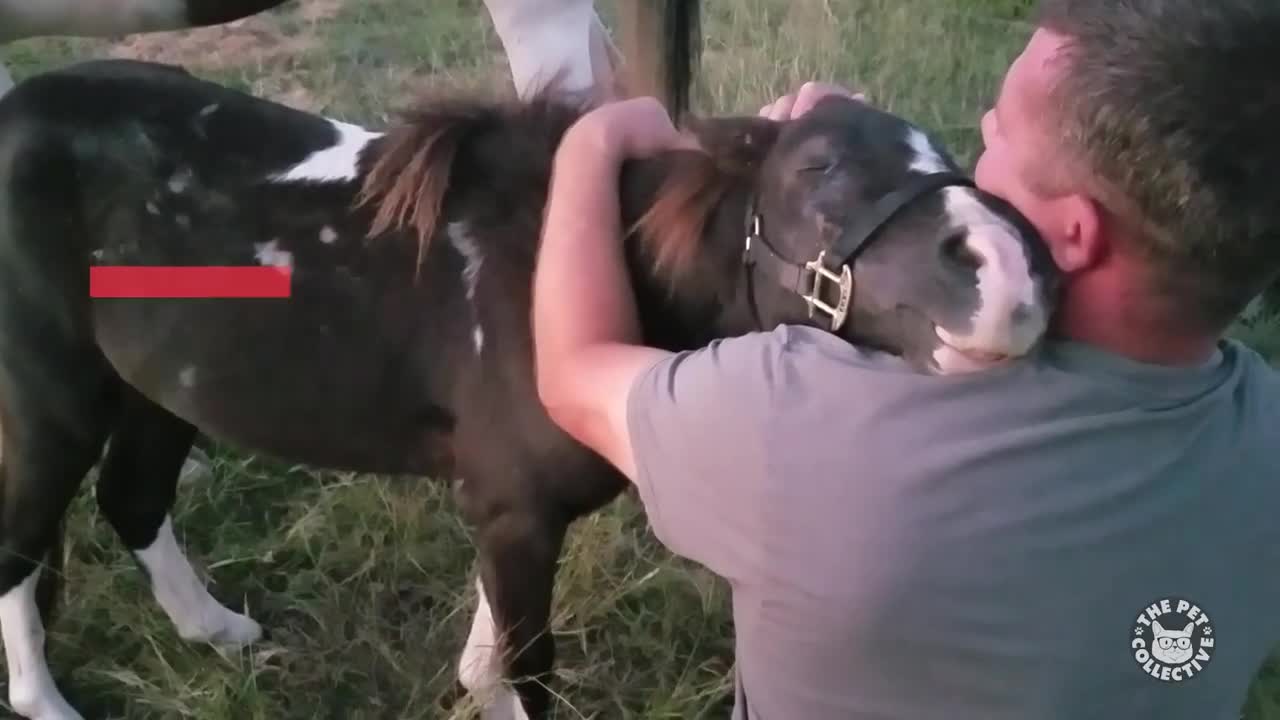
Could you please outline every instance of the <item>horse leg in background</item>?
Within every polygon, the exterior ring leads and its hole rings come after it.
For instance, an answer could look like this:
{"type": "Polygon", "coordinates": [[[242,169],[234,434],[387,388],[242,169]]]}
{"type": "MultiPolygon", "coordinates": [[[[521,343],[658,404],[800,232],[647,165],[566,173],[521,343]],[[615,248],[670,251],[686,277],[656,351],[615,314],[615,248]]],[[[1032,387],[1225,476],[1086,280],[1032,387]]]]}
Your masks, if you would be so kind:
{"type": "Polygon", "coordinates": [[[239,646],[256,641],[262,635],[259,623],[220,604],[208,591],[195,572],[174,535],[171,513],[179,477],[195,436],[195,428],[139,394],[132,387],[122,389],[121,419],[111,440],[97,479],[97,502],[105,517],[148,575],[154,596],[183,639],[239,646]]]}
{"type": "Polygon", "coordinates": [[[612,93],[619,54],[597,13],[592,0],[484,0],[495,29],[507,56],[517,95],[522,98],[531,97],[553,81],[560,82],[558,90],[569,93],[612,93]]]}
{"type": "MultiPolygon", "coordinates": [[[[81,716],[64,699],[51,675],[45,653],[45,618],[49,610],[38,602],[37,591],[45,560],[59,537],[61,521],[81,481],[98,458],[115,416],[115,381],[103,362],[80,362],[77,358],[94,357],[92,348],[70,348],[63,341],[20,331],[31,324],[6,313],[0,320],[7,329],[9,346],[26,350],[16,362],[8,357],[0,378],[4,452],[0,465],[4,509],[0,513],[0,633],[4,642],[10,704],[17,713],[33,720],[80,720],[81,716]]],[[[53,584],[57,576],[43,578],[53,584]]]]}
{"type": "MultiPolygon", "coordinates": [[[[546,686],[554,663],[555,649],[549,626],[556,565],[567,529],[566,522],[542,511],[533,495],[506,502],[482,503],[477,495],[488,490],[480,480],[463,480],[458,491],[461,510],[475,526],[479,558],[479,576],[476,581],[477,607],[458,669],[460,684],[472,695],[484,701],[484,720],[537,720],[547,715],[551,696],[546,686]],[[516,692],[504,684],[508,679],[516,692]]],[[[506,487],[520,487],[518,482],[506,487]]]]}
{"type": "MultiPolygon", "coordinates": [[[[176,31],[228,23],[273,9],[289,0],[150,0],[0,0],[0,43],[34,37],[53,36],[108,37],[148,32],[176,31]]],[[[13,87],[13,80],[0,62],[0,97],[13,87]]]]}
{"type": "Polygon", "coordinates": [[[227,23],[261,13],[281,5],[288,0],[133,0],[3,0],[0,4],[0,43],[25,38],[51,36],[108,37],[139,33],[177,31],[227,23]]]}

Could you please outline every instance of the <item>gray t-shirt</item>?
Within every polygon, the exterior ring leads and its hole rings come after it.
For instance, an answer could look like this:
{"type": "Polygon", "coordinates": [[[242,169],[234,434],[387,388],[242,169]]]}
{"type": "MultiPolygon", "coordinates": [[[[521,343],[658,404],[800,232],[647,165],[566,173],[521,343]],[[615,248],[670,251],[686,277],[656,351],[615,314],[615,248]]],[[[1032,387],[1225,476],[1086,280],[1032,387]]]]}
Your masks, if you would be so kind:
{"type": "Polygon", "coordinates": [[[654,532],[672,551],[704,565],[732,583],[739,688],[734,717],[755,720],[930,720],[1237,719],[1250,683],[1280,635],[1280,447],[1280,380],[1257,354],[1237,342],[1222,342],[1212,364],[1185,370],[1144,365],[1079,344],[1054,342],[1022,361],[972,375],[936,377],[915,373],[895,358],[861,351],[819,330],[786,327],[725,341],[657,363],[632,386],[627,411],[639,491],[654,532]]]}

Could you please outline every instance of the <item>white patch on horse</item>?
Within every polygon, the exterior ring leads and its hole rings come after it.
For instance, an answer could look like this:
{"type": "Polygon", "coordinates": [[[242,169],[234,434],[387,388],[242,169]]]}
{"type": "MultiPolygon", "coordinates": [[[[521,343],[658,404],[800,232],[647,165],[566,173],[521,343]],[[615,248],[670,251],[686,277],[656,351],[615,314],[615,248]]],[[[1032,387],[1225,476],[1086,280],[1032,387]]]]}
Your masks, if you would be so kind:
{"type": "Polygon", "coordinates": [[[185,191],[193,178],[193,173],[189,168],[185,168],[175,173],[168,181],[168,187],[171,192],[175,194],[179,194],[185,191]]]}
{"type": "Polygon", "coordinates": [[[1032,274],[1029,260],[1017,229],[1005,219],[983,205],[972,188],[948,187],[943,190],[944,206],[952,228],[965,230],[965,243],[981,262],[976,271],[978,305],[972,317],[972,330],[962,335],[938,328],[939,338],[956,349],[1015,355],[1022,354],[1032,346],[1047,324],[1047,317],[1036,278],[1032,274]]]}
{"type": "Polygon", "coordinates": [[[195,386],[197,375],[197,368],[191,364],[181,369],[178,375],[179,382],[182,387],[189,389],[195,386]]]}
{"type": "Polygon", "coordinates": [[[358,161],[360,153],[372,141],[382,135],[353,124],[329,119],[328,121],[336,130],[339,136],[334,144],[327,148],[313,152],[301,162],[282,172],[271,175],[269,179],[282,182],[315,181],[325,182],[348,181],[354,180],[359,174],[358,161]]]}
{"type": "MultiPolygon", "coordinates": [[[[1013,225],[981,203],[975,190],[962,187],[945,187],[942,192],[950,229],[964,230],[967,249],[978,258],[977,279],[978,306],[972,317],[972,330],[962,335],[938,326],[936,332],[943,343],[934,353],[935,362],[942,371],[973,371],[989,365],[982,355],[1018,355],[1029,349],[1044,327],[1047,320],[1034,277],[1018,231],[1013,225]]],[[[909,170],[924,174],[952,171],[926,133],[911,127],[905,140],[914,153],[909,170]]]]}
{"type": "Polygon", "coordinates": [[[485,720],[527,720],[527,716],[515,692],[506,684],[502,682],[500,656],[497,650],[496,630],[490,606],[481,580],[477,578],[475,583],[477,594],[477,606],[463,652],[459,660],[458,676],[461,684],[484,705],[481,717],[485,720]]]}
{"type": "Polygon", "coordinates": [[[190,218],[187,214],[179,213],[174,218],[176,224],[184,230],[189,230],[191,226],[191,222],[190,218]]]}
{"type": "Polygon", "coordinates": [[[198,112],[198,116],[203,118],[207,117],[215,112],[219,109],[219,103],[214,103],[204,107],[198,112]]]}
{"type": "Polygon", "coordinates": [[[946,172],[950,170],[942,156],[933,145],[927,135],[919,129],[911,128],[908,132],[907,142],[915,154],[909,169],[916,172],[927,173],[933,173],[946,172]]]}
{"type": "MultiPolygon", "coordinates": [[[[467,300],[472,306],[473,318],[475,314],[474,300],[480,272],[484,259],[479,247],[469,233],[465,222],[458,221],[447,224],[447,234],[451,244],[464,260],[465,264],[462,275],[467,300]]],[[[483,330],[477,318],[472,335],[475,351],[478,355],[483,348],[484,338],[483,330]]]]}
{"type": "Polygon", "coordinates": [[[266,243],[255,244],[255,257],[263,266],[272,266],[291,267],[293,262],[291,252],[280,249],[278,240],[274,239],[266,243]]]}
{"type": "Polygon", "coordinates": [[[447,232],[449,240],[465,261],[465,266],[462,275],[466,289],[466,296],[469,301],[474,299],[479,272],[483,264],[484,259],[479,247],[470,235],[465,222],[458,221],[449,223],[447,227],[447,232]]]}
{"type": "Polygon", "coordinates": [[[44,650],[45,634],[35,597],[37,582],[42,568],[37,567],[27,578],[0,597],[0,635],[3,639],[8,675],[10,705],[22,716],[40,720],[84,720],[62,696],[51,675],[44,650]]]}
{"type": "Polygon", "coordinates": [[[157,205],[152,201],[147,201],[145,204],[146,211],[152,215],[159,215],[160,211],[157,205]]]}
{"type": "Polygon", "coordinates": [[[152,545],[136,552],[136,556],[148,573],[155,599],[173,623],[182,639],[193,641],[203,641],[225,645],[242,645],[254,642],[261,637],[261,627],[257,622],[225,607],[212,597],[197,576],[175,538],[170,518],[166,516],[152,545]]]}
{"type": "Polygon", "coordinates": [[[322,244],[333,244],[338,239],[338,233],[331,226],[326,225],[321,228],[319,235],[319,239],[322,244]]]}

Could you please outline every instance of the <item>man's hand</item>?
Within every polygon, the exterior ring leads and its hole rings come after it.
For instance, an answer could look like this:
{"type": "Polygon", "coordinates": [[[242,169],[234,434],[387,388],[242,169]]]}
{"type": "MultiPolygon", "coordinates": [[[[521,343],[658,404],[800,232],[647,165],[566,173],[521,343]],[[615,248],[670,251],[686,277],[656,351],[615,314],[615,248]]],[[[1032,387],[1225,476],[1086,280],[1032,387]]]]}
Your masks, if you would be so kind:
{"type": "Polygon", "coordinates": [[[759,110],[759,115],[777,121],[783,121],[798,118],[810,110],[820,99],[832,95],[851,97],[856,100],[866,102],[866,96],[862,93],[855,93],[839,85],[814,81],[810,81],[803,84],[796,92],[784,95],[759,110]]]}
{"type": "Polygon", "coordinates": [[[678,149],[700,150],[695,138],[677,131],[662,104],[652,97],[639,97],[605,105],[591,111],[578,120],[567,132],[562,140],[557,157],[557,161],[585,150],[598,152],[611,163],[619,164],[627,159],[648,157],[659,152],[678,149]]]}

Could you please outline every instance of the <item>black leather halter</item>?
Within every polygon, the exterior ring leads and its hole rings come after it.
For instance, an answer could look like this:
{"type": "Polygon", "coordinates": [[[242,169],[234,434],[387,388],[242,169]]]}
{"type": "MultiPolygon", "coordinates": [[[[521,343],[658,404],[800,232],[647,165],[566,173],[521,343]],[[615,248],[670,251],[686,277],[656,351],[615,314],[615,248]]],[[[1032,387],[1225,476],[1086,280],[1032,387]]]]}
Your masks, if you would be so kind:
{"type": "Polygon", "coordinates": [[[847,231],[842,233],[832,248],[820,251],[816,259],[800,264],[782,257],[762,235],[761,219],[753,197],[748,204],[747,231],[743,255],[743,262],[747,278],[750,304],[758,327],[760,322],[751,280],[751,268],[758,264],[782,286],[799,294],[808,306],[810,319],[818,309],[831,317],[830,331],[837,332],[846,321],[853,290],[851,266],[859,254],[867,248],[880,230],[901,210],[922,196],[948,186],[976,187],[969,177],[951,172],[941,172],[914,176],[903,186],[883,196],[847,231]],[[839,292],[831,303],[823,299],[823,280],[834,284],[839,292]]]}

